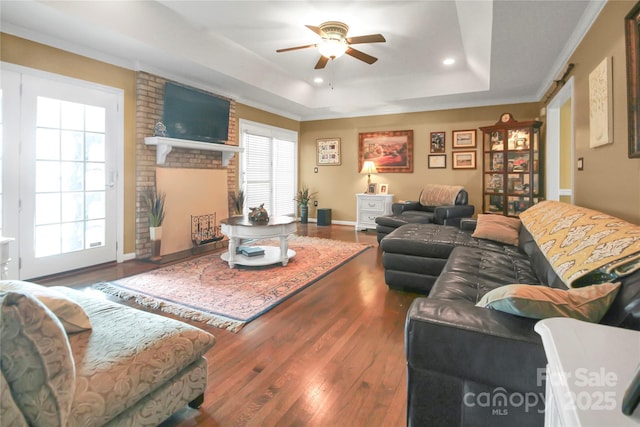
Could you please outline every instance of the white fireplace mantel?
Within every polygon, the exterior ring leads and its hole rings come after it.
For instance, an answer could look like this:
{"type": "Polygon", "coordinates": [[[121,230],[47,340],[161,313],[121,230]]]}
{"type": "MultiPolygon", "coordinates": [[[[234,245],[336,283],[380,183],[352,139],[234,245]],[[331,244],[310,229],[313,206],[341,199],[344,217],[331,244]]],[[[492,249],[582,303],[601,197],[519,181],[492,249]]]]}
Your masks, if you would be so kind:
{"type": "Polygon", "coordinates": [[[158,165],[164,164],[167,156],[171,151],[173,147],[211,151],[220,151],[222,154],[222,166],[228,166],[229,161],[235,154],[244,151],[241,147],[223,144],[204,142],[163,137],[145,137],[145,145],[156,145],[156,161],[158,165]]]}

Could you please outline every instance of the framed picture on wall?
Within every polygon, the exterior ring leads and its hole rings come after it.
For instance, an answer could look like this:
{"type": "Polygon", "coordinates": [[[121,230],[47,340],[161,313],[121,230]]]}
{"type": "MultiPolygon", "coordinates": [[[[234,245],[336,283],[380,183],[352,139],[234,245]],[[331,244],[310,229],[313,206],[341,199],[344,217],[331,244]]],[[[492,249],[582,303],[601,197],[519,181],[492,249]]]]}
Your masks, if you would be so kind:
{"type": "Polygon", "coordinates": [[[446,132],[430,132],[430,153],[445,153],[445,138],[446,132]]]}
{"type": "Polygon", "coordinates": [[[326,139],[317,139],[317,165],[341,165],[341,155],[340,138],[328,138],[326,139]]]}
{"type": "Polygon", "coordinates": [[[362,171],[362,167],[365,160],[373,161],[376,167],[378,173],[413,173],[413,130],[404,130],[402,131],[388,131],[359,133],[358,160],[358,172],[362,171]]]}
{"type": "Polygon", "coordinates": [[[476,169],[476,151],[459,151],[452,153],[453,164],[452,169],[476,169]]]}
{"type": "Polygon", "coordinates": [[[429,155],[428,158],[428,168],[446,168],[446,154],[437,154],[433,155],[429,155]]]}
{"type": "Polygon", "coordinates": [[[640,3],[636,3],[625,18],[624,24],[625,28],[627,79],[628,79],[627,86],[628,130],[628,158],[640,158],[640,51],[640,3]]]}
{"type": "Polygon", "coordinates": [[[476,148],[476,130],[474,129],[472,130],[457,130],[452,132],[453,142],[452,146],[454,149],[471,148],[476,148]]]}

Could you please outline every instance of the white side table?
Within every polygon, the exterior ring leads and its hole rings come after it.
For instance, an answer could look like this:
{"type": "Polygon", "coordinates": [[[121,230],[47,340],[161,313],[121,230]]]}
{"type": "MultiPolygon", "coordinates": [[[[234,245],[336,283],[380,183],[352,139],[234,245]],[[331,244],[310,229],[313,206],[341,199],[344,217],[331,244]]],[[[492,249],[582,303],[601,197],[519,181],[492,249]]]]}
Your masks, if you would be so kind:
{"type": "Polygon", "coordinates": [[[357,230],[362,230],[370,228],[376,229],[375,219],[379,216],[392,214],[393,194],[368,194],[360,193],[356,194],[357,200],[357,216],[355,228],[357,230]]]}
{"type": "Polygon", "coordinates": [[[14,238],[4,237],[0,237],[0,279],[3,280],[7,278],[8,267],[8,263],[11,261],[9,244],[15,240],[14,238]]]}
{"type": "Polygon", "coordinates": [[[640,332],[636,331],[585,322],[567,318],[550,318],[538,322],[535,326],[535,331],[541,335],[548,362],[546,376],[546,401],[545,426],[581,427],[624,426],[640,426],[640,409],[636,409],[631,417],[622,414],[621,405],[625,390],[631,380],[640,361],[640,332]]]}

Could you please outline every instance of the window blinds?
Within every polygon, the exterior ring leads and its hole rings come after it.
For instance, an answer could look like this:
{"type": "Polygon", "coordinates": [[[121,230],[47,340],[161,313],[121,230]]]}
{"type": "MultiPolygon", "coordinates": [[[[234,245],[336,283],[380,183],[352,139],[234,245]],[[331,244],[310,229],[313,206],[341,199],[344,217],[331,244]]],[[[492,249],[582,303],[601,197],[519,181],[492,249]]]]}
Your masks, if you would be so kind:
{"type": "Polygon", "coordinates": [[[241,180],[246,196],[245,208],[256,207],[263,204],[270,216],[296,216],[296,208],[294,197],[296,192],[297,176],[297,133],[260,124],[241,121],[240,125],[242,138],[241,143],[244,148],[243,157],[241,164],[241,180]]]}

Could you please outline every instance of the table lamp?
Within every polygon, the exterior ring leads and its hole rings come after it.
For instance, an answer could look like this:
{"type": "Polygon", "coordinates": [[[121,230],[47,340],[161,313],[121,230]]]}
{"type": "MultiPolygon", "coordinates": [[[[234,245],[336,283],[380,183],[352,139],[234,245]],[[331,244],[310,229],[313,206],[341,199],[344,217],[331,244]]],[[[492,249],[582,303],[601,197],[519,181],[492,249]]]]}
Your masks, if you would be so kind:
{"type": "Polygon", "coordinates": [[[362,168],[360,172],[362,174],[367,174],[368,178],[367,187],[365,191],[365,194],[369,193],[369,189],[371,182],[370,176],[373,174],[377,173],[377,170],[374,162],[372,161],[364,161],[363,167],[362,168]]]}

